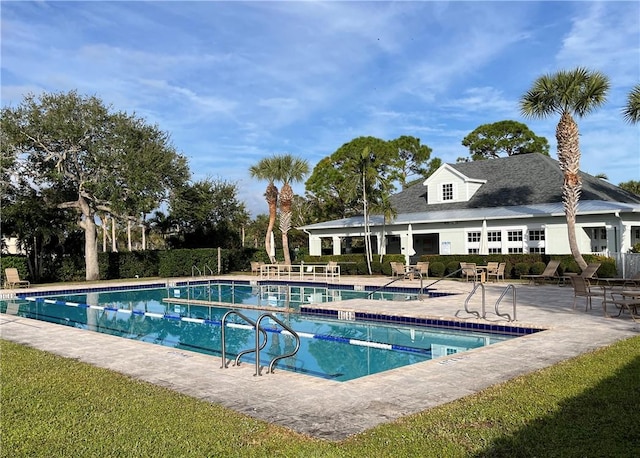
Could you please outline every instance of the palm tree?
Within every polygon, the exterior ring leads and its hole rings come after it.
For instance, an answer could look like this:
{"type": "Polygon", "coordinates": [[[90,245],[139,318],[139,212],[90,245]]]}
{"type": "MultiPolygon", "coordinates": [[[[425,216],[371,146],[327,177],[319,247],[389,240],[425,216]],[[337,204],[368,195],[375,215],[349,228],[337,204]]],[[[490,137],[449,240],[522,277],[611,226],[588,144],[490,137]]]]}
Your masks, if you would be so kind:
{"type": "Polygon", "coordinates": [[[561,71],[539,77],[534,83],[532,87],[520,100],[520,110],[525,117],[544,118],[556,113],[561,115],[556,130],[556,134],[559,165],[564,174],[563,191],[563,203],[567,222],[569,243],[572,255],[583,271],[587,265],[579,251],[575,231],[576,213],[581,190],[581,180],[579,176],[579,167],[580,155],[578,126],[572,115],[582,117],[604,104],[610,85],[608,78],[604,74],[580,67],[570,71],[561,71]]]}
{"type": "MultiPolygon", "coordinates": [[[[386,225],[394,220],[397,216],[397,210],[393,206],[390,199],[390,195],[388,191],[384,190],[383,194],[380,196],[380,200],[369,207],[372,213],[382,214],[383,218],[383,222],[380,245],[386,244],[386,225]]],[[[379,260],[382,264],[384,254],[387,250],[382,249],[380,250],[379,260]]],[[[386,186],[382,187],[386,189],[386,186]]]]}
{"type": "Polygon", "coordinates": [[[291,227],[292,205],[294,194],[290,184],[293,182],[300,182],[309,172],[309,165],[306,160],[288,154],[274,157],[278,162],[279,174],[278,178],[283,184],[281,188],[279,197],[280,201],[280,230],[281,230],[285,264],[291,264],[288,239],[288,233],[291,227]]]}
{"type": "Polygon", "coordinates": [[[274,182],[280,179],[280,164],[276,156],[269,158],[264,158],[255,165],[251,166],[249,170],[251,177],[257,178],[263,180],[267,180],[268,184],[265,193],[265,198],[268,204],[269,210],[269,223],[265,238],[265,248],[271,262],[275,262],[275,247],[271,247],[271,240],[277,214],[278,189],[275,185],[274,182]]]}
{"type": "Polygon", "coordinates": [[[623,110],[623,115],[626,121],[630,123],[635,124],[640,121],[640,84],[637,84],[631,91],[628,96],[627,104],[623,110]]]}
{"type": "Polygon", "coordinates": [[[371,263],[373,259],[372,255],[371,236],[369,218],[369,204],[367,190],[371,188],[378,178],[378,172],[373,165],[374,159],[374,154],[368,145],[362,151],[357,161],[357,165],[361,180],[360,185],[362,194],[364,226],[364,232],[365,252],[369,276],[372,272],[371,263]]]}

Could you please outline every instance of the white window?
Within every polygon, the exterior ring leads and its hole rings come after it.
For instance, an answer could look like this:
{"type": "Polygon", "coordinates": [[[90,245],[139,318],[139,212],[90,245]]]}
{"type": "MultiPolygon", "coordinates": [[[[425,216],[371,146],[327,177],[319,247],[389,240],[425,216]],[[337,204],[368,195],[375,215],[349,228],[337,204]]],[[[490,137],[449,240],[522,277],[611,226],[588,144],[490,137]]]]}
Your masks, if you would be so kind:
{"type": "Polygon", "coordinates": [[[523,231],[521,230],[513,230],[511,231],[507,231],[507,240],[510,242],[518,241],[522,241],[523,239],[523,231]]]}
{"type": "Polygon", "coordinates": [[[468,232],[467,237],[467,241],[470,243],[479,243],[480,241],[481,236],[481,232],[477,232],[473,231],[475,232],[468,232]]]}
{"type": "Polygon", "coordinates": [[[545,239],[545,235],[544,230],[530,230],[529,233],[529,240],[532,241],[544,241],[545,239]]]}
{"type": "Polygon", "coordinates": [[[454,200],[453,185],[452,183],[442,184],[442,199],[443,201],[454,200]]]}
{"type": "Polygon", "coordinates": [[[523,248],[521,247],[512,247],[508,248],[508,253],[512,254],[515,253],[523,253],[523,248]]]}
{"type": "Polygon", "coordinates": [[[489,254],[500,254],[502,252],[501,248],[491,247],[489,247],[489,254]]]}
{"type": "Polygon", "coordinates": [[[487,235],[488,239],[488,242],[501,242],[502,237],[501,236],[501,231],[488,231],[487,235]]]}
{"type": "Polygon", "coordinates": [[[545,248],[543,247],[529,247],[529,253],[535,253],[544,254],[545,252],[545,248]]]}
{"type": "Polygon", "coordinates": [[[468,250],[468,254],[478,254],[479,252],[479,248],[469,248],[468,250]]]}

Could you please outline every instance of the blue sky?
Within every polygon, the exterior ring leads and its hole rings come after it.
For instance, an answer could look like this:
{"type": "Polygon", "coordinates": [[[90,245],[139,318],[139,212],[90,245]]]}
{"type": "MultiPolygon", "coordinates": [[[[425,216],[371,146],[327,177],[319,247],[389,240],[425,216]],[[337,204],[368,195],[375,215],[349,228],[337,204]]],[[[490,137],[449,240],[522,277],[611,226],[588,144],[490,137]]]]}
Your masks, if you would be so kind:
{"type": "MultiPolygon", "coordinates": [[[[521,118],[517,102],[539,75],[582,66],[604,72],[612,80],[608,105],[578,122],[581,130],[582,170],[592,174],[605,173],[611,183],[640,179],[640,127],[623,123],[620,111],[632,86],[640,82],[640,3],[636,1],[614,2],[269,2],[173,2],[112,1],[108,2],[1,1],[1,106],[17,105],[26,93],[72,91],[97,96],[114,109],[134,113],[170,133],[176,149],[188,157],[194,181],[209,177],[237,182],[241,198],[254,216],[267,211],[263,196],[266,183],[251,180],[247,168],[271,154],[290,153],[307,159],[312,166],[358,135],[391,139],[411,134],[433,149],[432,155],[448,163],[468,154],[460,141],[478,125],[511,119],[526,123],[536,134],[548,137],[552,157],[556,158],[555,128],[558,117],[542,121],[521,118]]],[[[302,195],[305,187],[301,183],[293,188],[302,195]]]]}

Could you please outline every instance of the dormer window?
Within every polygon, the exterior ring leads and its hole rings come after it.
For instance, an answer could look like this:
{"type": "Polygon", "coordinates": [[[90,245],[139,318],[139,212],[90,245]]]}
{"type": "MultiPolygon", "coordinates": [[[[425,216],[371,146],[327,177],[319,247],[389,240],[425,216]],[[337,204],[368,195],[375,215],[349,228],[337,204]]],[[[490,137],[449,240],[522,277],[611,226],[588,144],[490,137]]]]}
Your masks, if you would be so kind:
{"type": "Polygon", "coordinates": [[[445,201],[453,200],[454,198],[453,188],[453,184],[451,183],[447,183],[442,185],[442,200],[445,201]]]}

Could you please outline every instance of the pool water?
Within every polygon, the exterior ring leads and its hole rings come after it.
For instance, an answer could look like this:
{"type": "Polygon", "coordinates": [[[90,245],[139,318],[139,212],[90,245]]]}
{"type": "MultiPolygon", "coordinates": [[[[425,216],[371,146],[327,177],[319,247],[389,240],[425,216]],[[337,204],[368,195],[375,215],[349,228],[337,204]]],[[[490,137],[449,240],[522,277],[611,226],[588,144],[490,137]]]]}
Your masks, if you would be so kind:
{"type": "MultiPolygon", "coordinates": [[[[273,315],[301,335],[299,351],[296,355],[279,361],[274,369],[292,371],[336,381],[345,381],[469,350],[516,337],[511,335],[370,322],[333,320],[282,311],[273,315]]],[[[185,350],[221,356],[221,319],[230,307],[167,303],[165,299],[175,296],[177,287],[127,291],[112,291],[57,295],[52,293],[45,297],[0,301],[0,312],[31,318],[185,350]]],[[[268,338],[261,353],[260,364],[267,367],[273,357],[292,351],[296,340],[274,321],[267,317],[261,322],[268,338]]],[[[233,358],[244,350],[255,347],[255,330],[233,314],[225,330],[227,358],[233,358]]],[[[226,303],[220,298],[232,296],[236,304],[259,301],[250,287],[233,291],[220,287],[221,294],[213,300],[226,303]]],[[[288,305],[308,302],[309,295],[321,292],[297,291],[299,300],[292,300],[289,292],[288,305]]],[[[256,309],[245,309],[241,313],[254,321],[264,312],[256,309]]],[[[255,364],[255,352],[242,357],[241,364],[255,364]]],[[[278,296],[271,290],[265,293],[267,302],[278,296]]],[[[214,292],[206,290],[206,295],[217,293],[217,285],[214,292]]],[[[275,303],[285,301],[281,296],[275,303]]]]}

